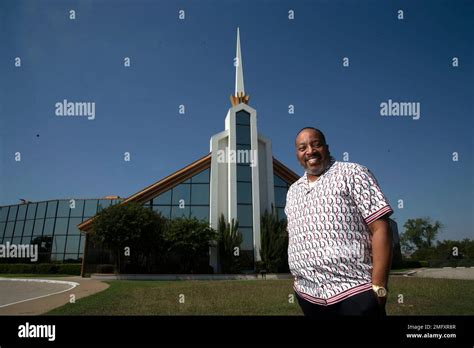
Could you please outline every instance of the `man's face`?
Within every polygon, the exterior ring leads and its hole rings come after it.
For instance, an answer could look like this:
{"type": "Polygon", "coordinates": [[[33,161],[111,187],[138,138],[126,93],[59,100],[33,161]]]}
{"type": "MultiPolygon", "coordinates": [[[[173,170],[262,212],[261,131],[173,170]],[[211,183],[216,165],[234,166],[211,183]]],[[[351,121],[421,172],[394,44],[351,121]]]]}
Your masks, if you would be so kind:
{"type": "Polygon", "coordinates": [[[297,137],[295,142],[297,159],[305,169],[308,175],[319,177],[329,164],[330,160],[329,147],[324,142],[319,132],[311,129],[304,129],[297,137]]]}

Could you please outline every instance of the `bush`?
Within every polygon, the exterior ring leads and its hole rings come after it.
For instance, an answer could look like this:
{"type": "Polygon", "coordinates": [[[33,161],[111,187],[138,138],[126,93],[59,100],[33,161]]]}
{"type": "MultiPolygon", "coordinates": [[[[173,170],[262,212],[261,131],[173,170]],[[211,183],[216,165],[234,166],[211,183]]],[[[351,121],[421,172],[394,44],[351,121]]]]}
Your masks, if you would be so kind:
{"type": "Polygon", "coordinates": [[[98,266],[97,264],[96,271],[98,273],[103,273],[107,274],[114,273],[115,271],[115,269],[114,265],[110,264],[99,264],[98,266]]]}
{"type": "Polygon", "coordinates": [[[60,274],[79,275],[81,270],[81,264],[55,264],[49,263],[51,264],[0,264],[0,274],[60,274]]]}

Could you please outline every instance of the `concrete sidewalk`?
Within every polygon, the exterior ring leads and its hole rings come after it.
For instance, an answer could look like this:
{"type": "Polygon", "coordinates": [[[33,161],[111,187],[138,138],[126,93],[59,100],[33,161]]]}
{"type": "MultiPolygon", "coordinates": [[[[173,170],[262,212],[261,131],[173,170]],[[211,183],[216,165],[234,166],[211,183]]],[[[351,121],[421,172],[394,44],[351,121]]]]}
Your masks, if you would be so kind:
{"type": "Polygon", "coordinates": [[[410,276],[416,277],[427,278],[457,279],[474,280],[474,267],[465,268],[459,267],[454,268],[450,267],[443,268],[425,268],[413,270],[417,272],[410,276]]]}
{"type": "Polygon", "coordinates": [[[10,305],[0,308],[0,315],[39,315],[61,306],[69,302],[73,294],[76,301],[81,298],[86,297],[109,288],[109,285],[100,281],[88,278],[84,278],[77,276],[70,277],[63,277],[21,278],[29,281],[0,281],[0,298],[3,298],[2,304],[6,304],[16,302],[25,299],[33,298],[63,291],[60,293],[28,301],[10,305]],[[72,287],[71,285],[42,282],[32,282],[33,279],[56,280],[78,283],[79,285],[72,287]]]}

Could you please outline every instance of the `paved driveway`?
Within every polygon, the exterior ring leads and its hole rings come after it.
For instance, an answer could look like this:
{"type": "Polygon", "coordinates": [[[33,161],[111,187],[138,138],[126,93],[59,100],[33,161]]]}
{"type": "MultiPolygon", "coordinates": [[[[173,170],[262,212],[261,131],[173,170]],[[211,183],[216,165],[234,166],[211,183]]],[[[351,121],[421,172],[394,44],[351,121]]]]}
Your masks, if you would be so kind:
{"type": "Polygon", "coordinates": [[[455,279],[463,279],[474,280],[474,267],[466,268],[458,268],[460,267],[454,268],[447,267],[445,268],[425,268],[417,270],[412,276],[426,278],[432,278],[455,279]]]}
{"type": "Polygon", "coordinates": [[[38,279],[36,278],[0,278],[0,315],[36,315],[45,313],[50,310],[68,303],[73,295],[75,300],[104,290],[108,288],[108,284],[92,279],[77,277],[55,277],[38,279]]]}

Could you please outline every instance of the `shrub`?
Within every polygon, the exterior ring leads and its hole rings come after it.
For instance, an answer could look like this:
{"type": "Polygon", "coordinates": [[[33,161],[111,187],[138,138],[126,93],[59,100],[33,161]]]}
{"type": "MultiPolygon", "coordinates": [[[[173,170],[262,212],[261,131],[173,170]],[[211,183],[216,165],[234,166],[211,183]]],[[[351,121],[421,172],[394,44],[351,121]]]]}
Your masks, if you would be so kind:
{"type": "Polygon", "coordinates": [[[81,264],[55,264],[50,263],[46,264],[0,264],[0,274],[60,274],[79,275],[81,268],[81,264]]]}
{"type": "Polygon", "coordinates": [[[115,269],[114,265],[110,264],[99,264],[98,266],[97,264],[96,271],[98,273],[105,273],[107,274],[114,273],[115,269]]]}

